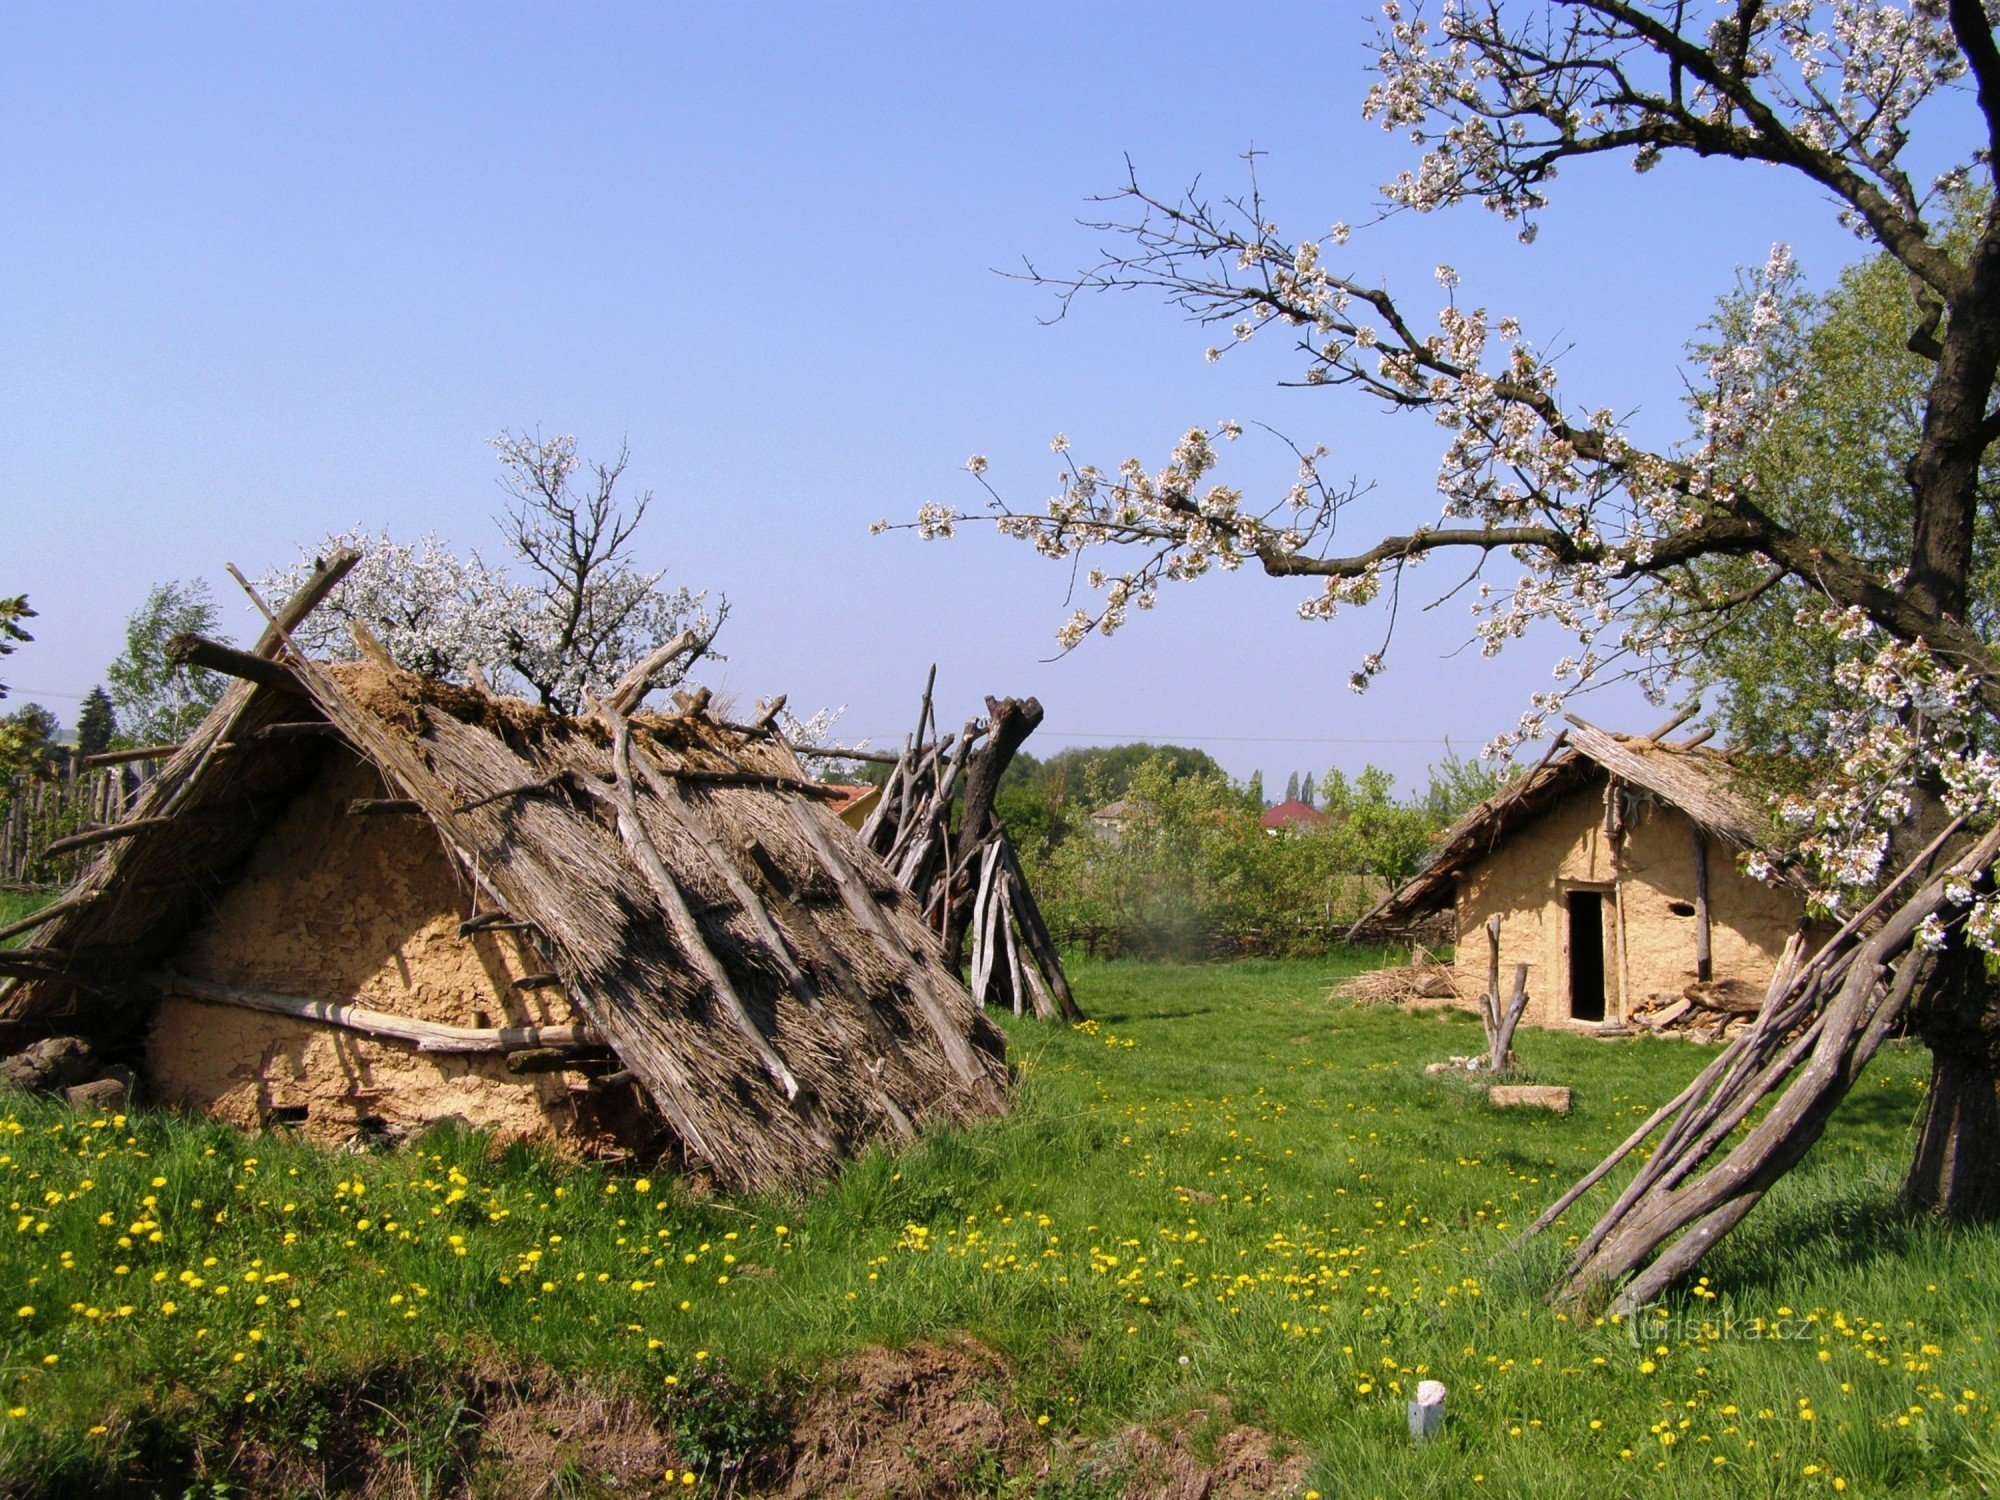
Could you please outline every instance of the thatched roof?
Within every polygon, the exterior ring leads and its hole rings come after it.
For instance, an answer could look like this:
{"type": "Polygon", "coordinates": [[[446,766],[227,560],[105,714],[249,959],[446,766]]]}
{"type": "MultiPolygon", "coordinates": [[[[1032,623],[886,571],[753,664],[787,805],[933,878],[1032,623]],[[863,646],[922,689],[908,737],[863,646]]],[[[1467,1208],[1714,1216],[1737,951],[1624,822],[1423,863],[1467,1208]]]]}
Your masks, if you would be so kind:
{"type": "Polygon", "coordinates": [[[18,1037],[60,1028],[128,1038],[146,1023],[159,995],[143,978],[161,967],[242,866],[263,833],[333,753],[354,753],[375,766],[401,813],[427,819],[467,878],[481,912],[529,924],[562,987],[642,1088],[684,1157],[735,1189],[797,1183],[827,1172],[875,1140],[904,1138],[931,1121],[965,1121],[1005,1109],[1004,1043],[948,967],[910,897],[827,809],[786,745],[767,730],[724,727],[701,711],[629,715],[629,775],[638,841],[612,810],[614,735],[605,725],[372,664],[332,666],[299,660],[268,632],[256,655],[273,662],[264,682],[238,681],[164,769],[28,948],[4,955],[15,977],[0,984],[0,1028],[18,1037]]]}
{"type": "Polygon", "coordinates": [[[1443,837],[1418,872],[1355,924],[1348,936],[1358,940],[1393,932],[1453,904],[1459,874],[1496,850],[1512,833],[1585,784],[1607,775],[1678,809],[1711,835],[1740,850],[1756,847],[1765,837],[1766,823],[1759,806],[1739,788],[1737,771],[1728,755],[1693,743],[1674,746],[1654,736],[1623,735],[1606,731],[1572,717],[1539,766],[1466,813],[1443,837]]]}

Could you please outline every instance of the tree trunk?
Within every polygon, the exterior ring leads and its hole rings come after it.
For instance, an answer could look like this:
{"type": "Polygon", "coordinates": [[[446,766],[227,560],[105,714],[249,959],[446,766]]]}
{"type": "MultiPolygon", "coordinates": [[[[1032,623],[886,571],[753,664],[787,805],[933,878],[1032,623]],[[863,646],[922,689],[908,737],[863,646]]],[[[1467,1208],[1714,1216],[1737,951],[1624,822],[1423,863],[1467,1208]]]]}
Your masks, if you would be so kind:
{"type": "Polygon", "coordinates": [[[1953,946],[1941,959],[1914,1012],[1915,1030],[1932,1052],[1932,1064],[1927,1105],[1904,1192],[1906,1205],[1919,1211],[1967,1220],[2000,1217],[2000,992],[1987,977],[1982,956],[1953,946]]]}

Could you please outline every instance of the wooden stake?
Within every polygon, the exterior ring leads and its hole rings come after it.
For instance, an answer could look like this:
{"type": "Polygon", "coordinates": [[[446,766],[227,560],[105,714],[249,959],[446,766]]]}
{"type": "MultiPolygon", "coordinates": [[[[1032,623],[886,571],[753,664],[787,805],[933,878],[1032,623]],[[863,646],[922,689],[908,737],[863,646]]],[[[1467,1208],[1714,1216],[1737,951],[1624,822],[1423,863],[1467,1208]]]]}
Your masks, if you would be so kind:
{"type": "Polygon", "coordinates": [[[1706,835],[1698,824],[1693,827],[1693,854],[1696,975],[1698,982],[1709,983],[1713,977],[1708,871],[1708,852],[1706,835]]]}

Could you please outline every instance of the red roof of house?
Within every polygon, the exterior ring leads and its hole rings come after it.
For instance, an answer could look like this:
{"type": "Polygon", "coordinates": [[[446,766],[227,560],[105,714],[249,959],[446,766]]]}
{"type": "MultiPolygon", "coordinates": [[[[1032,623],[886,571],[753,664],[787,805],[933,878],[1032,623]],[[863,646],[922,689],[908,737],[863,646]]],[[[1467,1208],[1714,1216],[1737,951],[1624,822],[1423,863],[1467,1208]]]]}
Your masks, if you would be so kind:
{"type": "Polygon", "coordinates": [[[1264,829],[1273,830],[1304,826],[1315,826],[1327,822],[1327,814],[1297,799],[1288,799],[1266,810],[1261,817],[1261,825],[1264,829]]]}

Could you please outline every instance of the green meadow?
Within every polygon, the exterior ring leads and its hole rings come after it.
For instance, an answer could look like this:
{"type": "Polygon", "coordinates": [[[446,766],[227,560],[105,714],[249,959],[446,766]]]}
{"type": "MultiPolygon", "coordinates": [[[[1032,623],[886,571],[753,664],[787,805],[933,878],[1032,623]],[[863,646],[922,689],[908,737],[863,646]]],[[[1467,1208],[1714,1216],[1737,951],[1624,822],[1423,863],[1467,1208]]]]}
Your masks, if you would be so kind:
{"type": "Polygon", "coordinates": [[[966,1333],[1012,1367],[1005,1399],[1054,1455],[1032,1475],[993,1476],[994,1493],[1096,1494],[1071,1455],[1135,1422],[1162,1423],[1226,1397],[1234,1414],[1310,1457],[1312,1490],[1328,1496],[1985,1494],[2000,1483],[2000,1233],[1907,1221],[1894,1202],[1925,1080],[1924,1054],[1898,1044],[1877,1062],[1824,1141],[1670,1303],[1629,1322],[1564,1315],[1541,1299],[1553,1263],[1596,1199],[1523,1254],[1511,1248],[1518,1229],[1702,1065],[1707,1052],[1684,1042],[1527,1033],[1516,1040],[1528,1076],[1575,1089],[1573,1115],[1494,1110],[1468,1079],[1425,1076],[1424,1063],[1480,1047],[1469,1017],[1348,1006],[1327,995],[1357,957],[1205,967],[1086,964],[1073,977],[1093,1021],[1074,1030],[1010,1023],[1019,1099],[1009,1119],[865,1159],[807,1199],[703,1199],[667,1179],[580,1165],[447,1129],[400,1149],[344,1153],[148,1112],[94,1118],[17,1096],[0,1104],[0,1319],[5,1325],[0,1492],[232,1492],[234,1454],[337,1441],[361,1403],[396,1424],[410,1486],[434,1494],[479,1491],[463,1393],[467,1371],[512,1368],[629,1396],[677,1423],[690,1494],[730,1488],[731,1454],[768,1438],[773,1399],[860,1348],[966,1333]],[[1451,1391],[1442,1435],[1414,1445],[1404,1402],[1423,1378],[1451,1391]]]}

